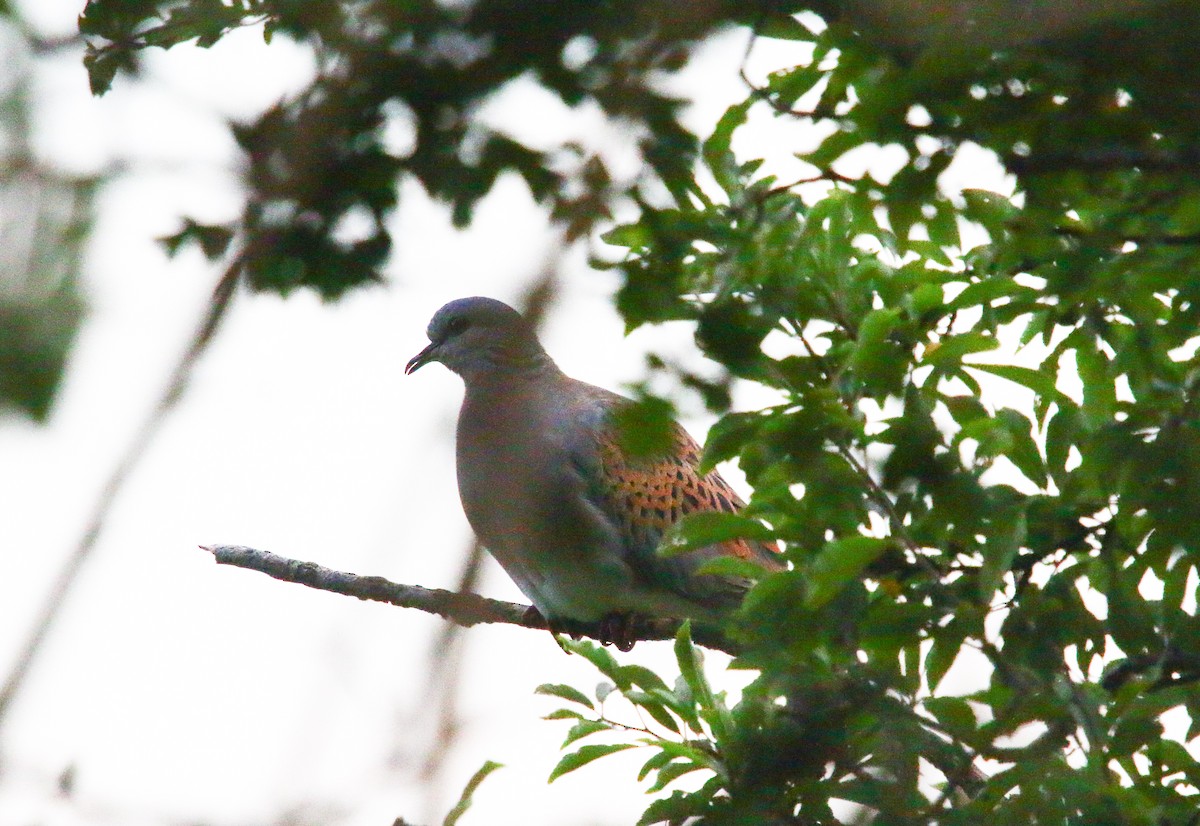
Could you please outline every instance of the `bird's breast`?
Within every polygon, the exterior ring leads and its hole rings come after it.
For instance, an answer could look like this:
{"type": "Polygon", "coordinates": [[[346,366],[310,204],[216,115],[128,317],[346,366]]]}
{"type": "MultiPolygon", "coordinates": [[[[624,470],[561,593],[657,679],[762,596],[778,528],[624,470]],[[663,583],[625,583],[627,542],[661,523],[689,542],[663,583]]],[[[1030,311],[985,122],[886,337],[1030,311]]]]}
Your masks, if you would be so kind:
{"type": "Polygon", "coordinates": [[[546,516],[555,510],[556,487],[554,467],[556,448],[554,428],[537,412],[509,399],[507,404],[493,403],[488,399],[467,396],[460,416],[457,439],[457,470],[460,495],[467,518],[483,543],[495,552],[503,553],[504,548],[526,547],[536,542],[538,529],[546,523],[546,516]]]}

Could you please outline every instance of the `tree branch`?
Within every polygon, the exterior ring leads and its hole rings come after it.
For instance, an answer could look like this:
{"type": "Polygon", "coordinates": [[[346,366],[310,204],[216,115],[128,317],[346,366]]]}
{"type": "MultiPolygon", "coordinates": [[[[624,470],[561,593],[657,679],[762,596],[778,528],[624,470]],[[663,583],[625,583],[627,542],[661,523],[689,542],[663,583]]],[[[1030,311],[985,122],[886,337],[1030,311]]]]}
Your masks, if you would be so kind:
{"type": "Polygon", "coordinates": [[[1178,150],[1164,149],[1145,150],[1137,147],[1118,145],[1101,145],[1063,152],[1046,151],[1030,155],[1019,155],[1011,152],[1003,155],[1002,160],[1008,170],[1018,175],[1031,175],[1076,170],[1099,172],[1133,169],[1156,172],[1188,172],[1200,167],[1200,152],[1193,147],[1178,150]]]}
{"type": "MultiPolygon", "coordinates": [[[[303,585],[315,589],[432,613],[464,627],[487,623],[509,624],[525,628],[547,630],[545,618],[528,606],[485,598],[478,595],[397,583],[378,576],[363,576],[331,569],[312,562],[292,559],[269,552],[238,545],[201,545],[202,549],[212,554],[217,563],[258,571],[279,580],[303,585]]],[[[629,639],[643,641],[673,639],[681,623],[675,619],[636,617],[631,624],[629,639]]],[[[739,645],[712,626],[693,625],[693,638],[697,644],[734,655],[740,653],[739,645]]],[[[605,642],[600,624],[556,620],[554,631],[605,642]]]]}

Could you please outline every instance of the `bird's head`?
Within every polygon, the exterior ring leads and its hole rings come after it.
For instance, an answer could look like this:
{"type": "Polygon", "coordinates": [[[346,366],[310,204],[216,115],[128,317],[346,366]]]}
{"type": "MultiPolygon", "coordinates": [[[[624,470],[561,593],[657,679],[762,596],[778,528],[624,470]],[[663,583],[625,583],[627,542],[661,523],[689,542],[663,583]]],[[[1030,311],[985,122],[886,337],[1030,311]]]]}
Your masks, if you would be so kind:
{"type": "Polygon", "coordinates": [[[538,341],[529,324],[517,311],[500,301],[484,297],[468,297],[449,302],[435,313],[426,330],[431,343],[409,361],[405,369],[406,374],[410,374],[429,362],[439,362],[469,383],[477,378],[541,367],[552,363],[538,341]]]}

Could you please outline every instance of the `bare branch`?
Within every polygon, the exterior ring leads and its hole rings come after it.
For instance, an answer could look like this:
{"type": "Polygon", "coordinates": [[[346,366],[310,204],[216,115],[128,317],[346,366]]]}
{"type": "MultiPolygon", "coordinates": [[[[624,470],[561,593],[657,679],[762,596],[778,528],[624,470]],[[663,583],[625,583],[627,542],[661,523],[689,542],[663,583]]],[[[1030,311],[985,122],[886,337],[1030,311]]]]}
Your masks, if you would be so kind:
{"type": "MultiPolygon", "coordinates": [[[[269,552],[238,545],[209,545],[200,547],[213,555],[217,563],[258,571],[279,580],[304,585],[315,589],[432,613],[464,627],[487,623],[507,624],[532,629],[546,630],[548,626],[544,618],[529,606],[485,598],[478,595],[397,583],[378,576],[363,576],[335,570],[310,562],[288,558],[269,552]]],[[[681,623],[672,619],[638,617],[632,622],[629,639],[643,641],[672,639],[681,623]]],[[[738,645],[715,628],[693,625],[693,637],[699,645],[737,655],[738,645]]],[[[601,624],[570,621],[556,621],[554,630],[576,637],[585,637],[604,642],[601,624]]]]}

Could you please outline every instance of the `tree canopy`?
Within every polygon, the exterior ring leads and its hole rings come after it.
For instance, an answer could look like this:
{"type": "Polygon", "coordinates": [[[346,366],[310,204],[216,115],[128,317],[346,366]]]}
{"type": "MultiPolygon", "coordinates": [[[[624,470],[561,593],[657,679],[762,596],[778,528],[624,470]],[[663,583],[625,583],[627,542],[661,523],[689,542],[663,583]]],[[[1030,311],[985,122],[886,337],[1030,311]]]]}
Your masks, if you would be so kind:
{"type": "MultiPolygon", "coordinates": [[[[185,225],[169,245],[197,242],[214,257],[229,253],[244,284],[259,290],[313,289],[329,299],[376,280],[394,242],[385,226],[402,178],[413,177],[464,221],[501,173],[516,172],[574,240],[598,233],[620,250],[618,307],[630,328],[675,319],[694,323],[696,345],[721,371],[718,380],[657,362],[722,416],[707,440],[707,462],[737,459],[755,491],[748,511],[784,543],[790,570],[761,580],[729,633],[756,679],[736,702],[722,692],[683,628],[675,643],[682,678],[674,684],[585,642],[569,643],[654,722],[636,732],[607,716],[602,703],[567,685],[542,687],[567,705],[551,715],[573,721],[559,775],[614,751],[644,745],[655,798],[641,822],[823,823],[874,811],[878,823],[1195,824],[1200,768],[1194,753],[1200,722],[1200,626],[1196,614],[1200,447],[1197,405],[1200,281],[1200,68],[1192,56],[1200,9],[1186,1],[1073,4],[923,3],[917,19],[884,0],[849,3],[560,3],[247,0],[90,0],[80,20],[95,92],[135,72],[145,49],[217,42],[231,28],[264,21],[266,34],[311,44],[320,68],[310,88],[233,129],[246,158],[246,208],[235,226],[185,225]],[[794,44],[796,64],[748,91],[710,136],[690,136],[661,83],[705,36],[729,26],[794,44]],[[635,136],[645,166],[634,180],[620,180],[586,146],[531,147],[478,121],[478,106],[516,77],[532,78],[571,107],[589,101],[635,136]],[[779,180],[730,148],[750,112],[812,124],[803,180],[779,180]],[[1014,193],[944,190],[938,179],[967,144],[992,152],[1014,180],[1014,193]],[[849,153],[886,146],[904,160],[888,177],[847,171],[849,153]],[[763,410],[729,412],[733,380],[774,387],[781,401],[763,410]],[[948,690],[946,674],[963,662],[976,663],[975,687],[966,695],[948,690]],[[393,119],[409,125],[412,143],[398,150],[383,135],[393,119]],[[615,203],[636,203],[637,220],[612,227],[615,203]],[[1163,715],[1182,711],[1188,722],[1168,732],[1163,715]]],[[[698,545],[747,528],[736,518],[685,524],[679,542],[698,545]]],[[[663,416],[664,404],[646,398],[646,417],[663,416]]]]}

